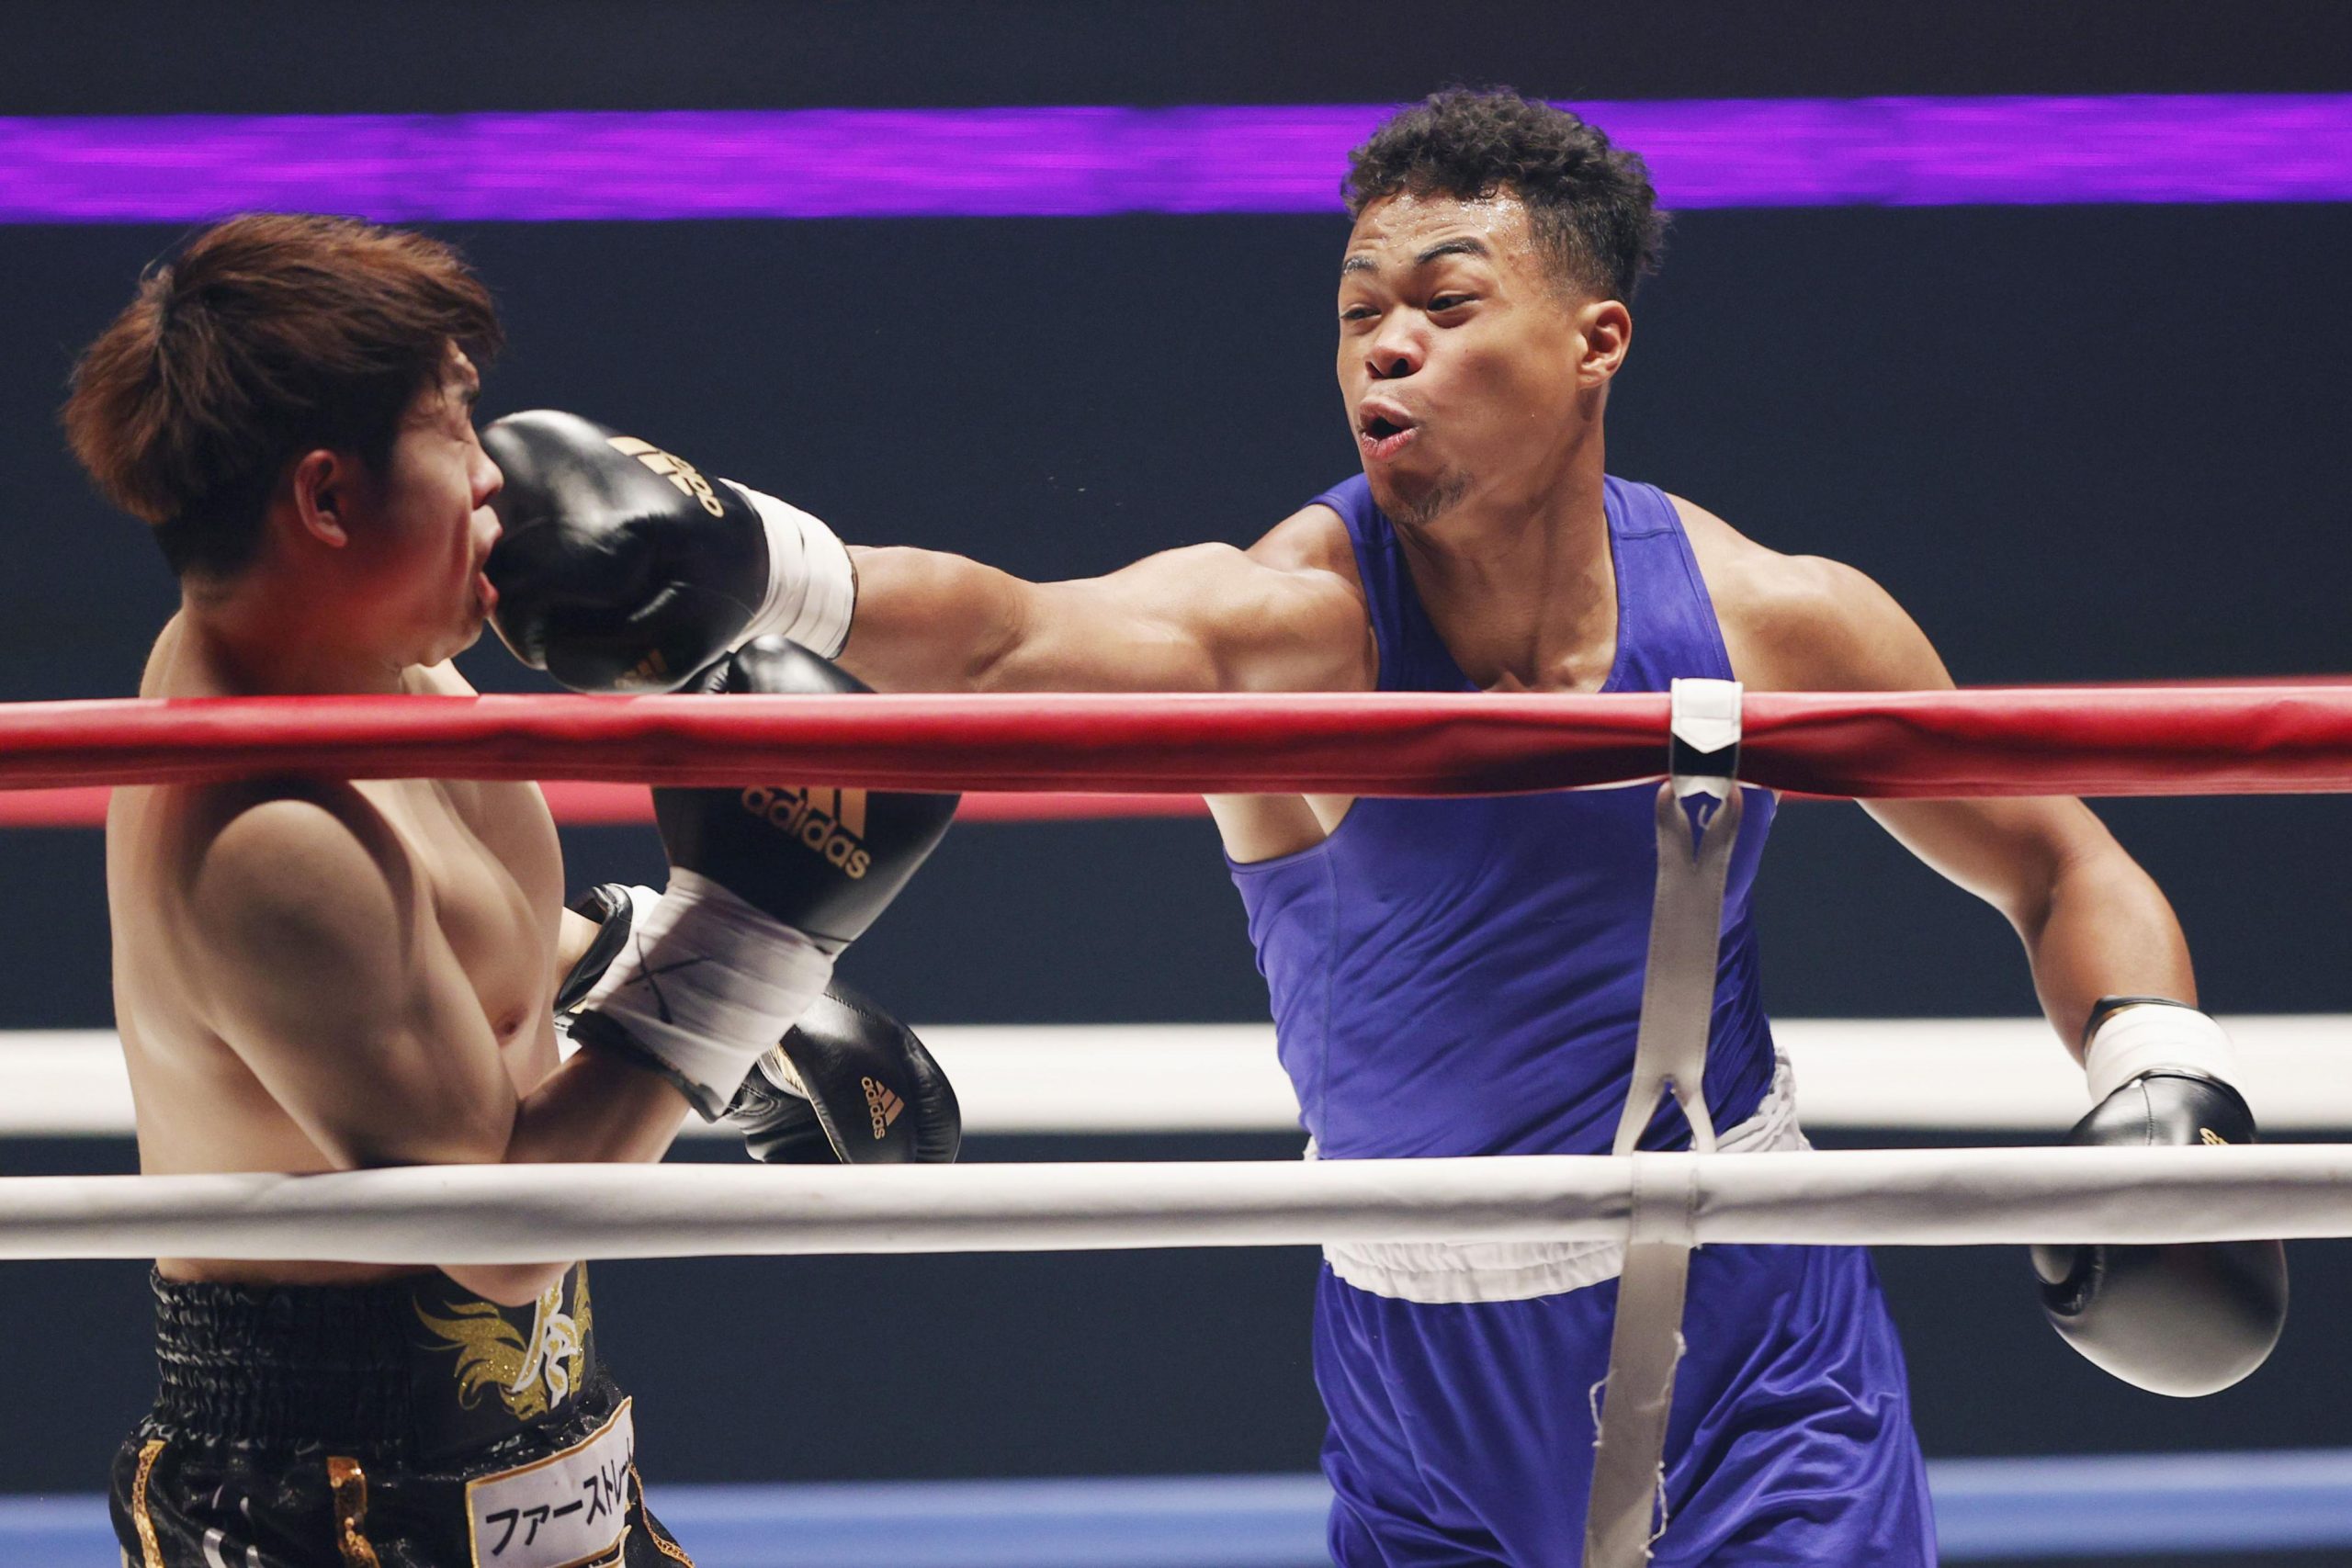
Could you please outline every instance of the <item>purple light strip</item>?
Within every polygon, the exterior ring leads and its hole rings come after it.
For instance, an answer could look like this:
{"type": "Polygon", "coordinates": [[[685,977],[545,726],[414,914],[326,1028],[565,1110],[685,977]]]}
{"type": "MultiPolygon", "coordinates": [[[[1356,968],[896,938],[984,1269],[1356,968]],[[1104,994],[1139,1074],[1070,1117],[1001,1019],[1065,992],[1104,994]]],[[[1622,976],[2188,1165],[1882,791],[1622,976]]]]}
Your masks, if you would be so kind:
{"type": "MultiPolygon", "coordinates": [[[[1374,105],[1231,107],[605,112],[408,116],[0,118],[0,222],[188,221],[255,208],[356,212],[389,221],[1035,216],[1334,210],[1346,152],[1389,111],[1374,105]]],[[[2352,200],[2352,95],[1645,101],[1577,105],[1621,142],[1645,153],[1668,208],[2352,200]]]]}

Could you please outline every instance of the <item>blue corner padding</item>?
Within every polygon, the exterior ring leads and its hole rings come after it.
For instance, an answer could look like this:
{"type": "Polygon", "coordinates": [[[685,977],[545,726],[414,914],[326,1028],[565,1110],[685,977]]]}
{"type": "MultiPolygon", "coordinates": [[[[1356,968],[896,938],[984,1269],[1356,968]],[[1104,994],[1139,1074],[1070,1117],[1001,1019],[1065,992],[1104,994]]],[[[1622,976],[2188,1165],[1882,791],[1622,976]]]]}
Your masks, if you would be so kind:
{"type": "MultiPolygon", "coordinates": [[[[655,1508],[705,1568],[1309,1568],[1328,1562],[1321,1546],[1328,1493],[1319,1476],[1255,1476],[652,1487],[655,1508]]],[[[1955,1562],[2131,1553],[2240,1558],[2260,1551],[2352,1547],[2352,1450],[2112,1457],[1942,1461],[1929,1464],[1944,1561],[1955,1562]]],[[[0,1496],[0,1564],[9,1568],[120,1568],[100,1497],[0,1496]]]]}

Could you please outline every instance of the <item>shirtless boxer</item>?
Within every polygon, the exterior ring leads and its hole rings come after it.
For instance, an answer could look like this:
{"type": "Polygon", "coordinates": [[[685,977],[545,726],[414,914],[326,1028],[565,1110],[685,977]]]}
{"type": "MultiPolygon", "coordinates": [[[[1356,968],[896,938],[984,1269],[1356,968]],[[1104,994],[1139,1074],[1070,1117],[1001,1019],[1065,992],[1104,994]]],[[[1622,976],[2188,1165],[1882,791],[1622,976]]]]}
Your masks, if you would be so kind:
{"type": "MultiPolygon", "coordinates": [[[[118,789],[107,828],[117,1004],[144,1172],[315,1171],[424,1162],[658,1161],[690,1108],[714,1117],[739,1096],[763,1157],[805,1158],[839,1137],[843,1158],[953,1157],[955,1104],[917,1042],[869,1005],[825,994],[834,955],[877,914],[944,829],[952,796],[874,797],[862,878],[750,814],[741,790],[655,792],[673,874],[665,892],[598,890],[602,926],[563,909],[557,833],[537,787],[526,784],[271,778],[232,784],[118,789]],[[906,1109],[870,1136],[865,1079],[888,1085],[906,1109]],[[555,1005],[560,989],[580,1049],[560,1061],[555,1005]]],[[[65,420],[75,452],[108,496],[152,525],[184,588],[141,679],[143,697],[469,693],[447,661],[476,640],[493,593],[482,577],[501,476],[475,438],[476,360],[500,339],[490,299],[452,252],[428,239],[339,220],[266,215],[217,226],[150,276],[79,365],[65,420]]],[[[685,1562],[645,1507],[633,1462],[631,1410],[598,1361],[584,1265],[376,1267],[322,1261],[158,1260],[160,1393],[114,1466],[112,1512],[126,1560],[141,1568],[685,1562]]],[[[807,691],[854,684],[795,647],[763,641],[712,667],[705,689],[807,691]]]]}
{"type": "MultiPolygon", "coordinates": [[[[1697,505],[1605,474],[1602,414],[1630,344],[1634,286],[1655,263],[1661,223],[1642,164],[1575,117],[1508,94],[1447,93],[1394,118],[1352,156],[1338,302],[1338,376],[1363,466],[1243,549],[1201,544],[1091,581],[1032,584],[953,554],[839,547],[820,524],[678,503],[660,518],[601,507],[597,481],[632,445],[564,415],[522,415],[484,434],[546,477],[501,499],[511,526],[492,564],[507,641],[576,685],[656,685],[705,655],[664,608],[686,588],[756,605],[791,581],[855,594],[842,660],[883,689],[917,691],[1662,691],[1674,677],[1736,678],[1754,690],[1906,690],[1951,684],[1927,638],[1883,590],[1849,567],[1766,549],[1697,505]]],[[[1280,1052],[1321,1157],[1607,1152],[1629,1090],[1655,874],[1654,785],[1491,799],[1228,798],[1211,802],[1271,989],[1280,1052]]],[[[1317,1293],[1316,1372],[1328,1406],[1332,1552],[1341,1565],[1577,1562],[1622,1251],[1605,1245],[1333,1246],[1317,1293]]],[[[1861,1249],[1720,1246],[1695,1257],[1668,1445],[1659,1563],[1931,1562],[1934,1535],[1898,1343],[1861,1249]]],[[[2184,938],[2161,892],[2079,802],[2044,799],[1868,802],[1866,809],[1918,856],[2010,919],[2053,1027],[2081,1054],[2096,1103],[2075,1141],[2190,1143],[2253,1137],[2225,1035],[2198,1010],[2184,938]]],[[[2201,1393],[2245,1375],[2269,1350],[2284,1311],[2284,1259],[2275,1242],[2200,1248],[2042,1248],[2034,1258],[2052,1321],[2101,1366],[2164,1393],[2201,1393]]],[[[1750,789],[1732,863],[1704,1095],[1726,1149],[1798,1148],[1791,1087],[1762,1009],[1749,894],[1775,801],[1750,789]]],[[[1660,1112],[1643,1146],[1686,1144],[1679,1116],[1660,1112]]]]}

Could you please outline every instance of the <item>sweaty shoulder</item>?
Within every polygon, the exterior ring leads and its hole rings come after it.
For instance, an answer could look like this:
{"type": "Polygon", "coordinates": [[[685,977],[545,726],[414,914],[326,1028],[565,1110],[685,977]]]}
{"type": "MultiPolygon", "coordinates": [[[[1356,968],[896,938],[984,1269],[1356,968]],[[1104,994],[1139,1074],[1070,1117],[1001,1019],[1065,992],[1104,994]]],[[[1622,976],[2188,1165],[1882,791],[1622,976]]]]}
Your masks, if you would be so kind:
{"type": "Polygon", "coordinates": [[[1923,632],[1886,591],[1860,570],[1824,557],[1783,554],[1756,542],[1711,513],[1679,497],[1670,497],[1689,536],[1737,679],[1753,689],[1797,691],[1928,689],[1950,687],[1951,681],[1923,632]]]}

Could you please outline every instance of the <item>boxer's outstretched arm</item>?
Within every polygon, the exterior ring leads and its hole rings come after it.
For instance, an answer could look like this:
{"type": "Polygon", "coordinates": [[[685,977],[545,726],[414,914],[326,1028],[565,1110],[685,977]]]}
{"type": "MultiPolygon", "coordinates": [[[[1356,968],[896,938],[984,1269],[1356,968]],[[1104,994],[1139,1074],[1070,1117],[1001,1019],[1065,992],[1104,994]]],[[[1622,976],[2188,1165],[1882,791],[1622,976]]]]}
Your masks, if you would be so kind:
{"type": "Polygon", "coordinates": [[[577,691],[671,691],[721,655],[768,635],[791,638],[884,691],[1361,689],[1374,655],[1343,526],[1328,508],[1306,507],[1247,552],[1218,544],[1172,550],[1089,582],[1029,583],[958,556],[910,549],[851,549],[822,522],[772,496],[702,474],[684,459],[571,414],[540,410],[492,422],[481,437],[505,477],[495,503],[506,531],[485,569],[499,595],[492,619],[515,655],[577,691]]]}
{"type": "Polygon", "coordinates": [[[900,691],[1259,691],[1362,689],[1370,684],[1375,656],[1360,588],[1326,558],[1329,532],[1316,508],[1282,524],[1250,551],[1210,543],[1167,551],[1098,579],[1033,583],[958,555],[910,548],[855,549],[858,599],[842,665],[879,689],[900,691]]]}
{"type": "MultiPolygon", "coordinates": [[[[2039,998],[2052,1025],[2078,1055],[2085,1025],[2099,998],[2112,996],[2162,996],[2194,1004],[2195,984],[2185,937],[2165,895],[2086,806],[2074,798],[1864,801],[1864,809],[1911,852],[1952,882],[1996,906],[2010,921],[2027,947],[2039,998]]],[[[1788,685],[1818,690],[1950,690],[1953,682],[1924,633],[1882,588],[1857,570],[1826,562],[1801,562],[1811,581],[1783,606],[1770,641],[1785,654],[1801,649],[1802,667],[1788,685]]]]}
{"type": "MultiPolygon", "coordinates": [[[[517,1093],[473,985],[435,930],[403,856],[346,785],[323,785],[303,796],[267,800],[242,811],[218,833],[191,870],[187,931],[193,970],[206,976],[206,1021],[338,1169],[409,1164],[658,1160],[671,1143],[688,1108],[668,1080],[599,1052],[580,1051],[526,1095],[517,1093]]],[[[510,1304],[528,1301],[562,1273],[556,1265],[454,1266],[445,1270],[465,1287],[510,1304]]]]}

